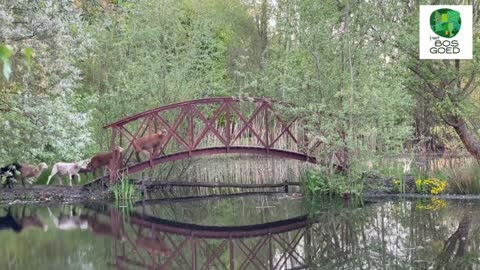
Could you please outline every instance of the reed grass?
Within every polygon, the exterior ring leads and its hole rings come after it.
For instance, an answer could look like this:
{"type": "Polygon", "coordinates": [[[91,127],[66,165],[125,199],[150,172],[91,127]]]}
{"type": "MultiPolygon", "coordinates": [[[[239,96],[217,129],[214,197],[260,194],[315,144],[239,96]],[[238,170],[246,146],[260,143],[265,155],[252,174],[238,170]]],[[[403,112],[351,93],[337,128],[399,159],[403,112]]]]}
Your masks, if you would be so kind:
{"type": "Polygon", "coordinates": [[[127,203],[131,201],[135,198],[136,192],[134,184],[127,178],[127,176],[122,174],[120,178],[119,182],[118,182],[110,188],[110,189],[113,194],[113,195],[115,202],[127,202],[127,203]]]}
{"type": "Polygon", "coordinates": [[[480,194],[480,165],[476,164],[472,164],[472,165],[464,167],[457,168],[453,168],[446,171],[446,176],[449,188],[449,191],[455,194],[480,194]]]}

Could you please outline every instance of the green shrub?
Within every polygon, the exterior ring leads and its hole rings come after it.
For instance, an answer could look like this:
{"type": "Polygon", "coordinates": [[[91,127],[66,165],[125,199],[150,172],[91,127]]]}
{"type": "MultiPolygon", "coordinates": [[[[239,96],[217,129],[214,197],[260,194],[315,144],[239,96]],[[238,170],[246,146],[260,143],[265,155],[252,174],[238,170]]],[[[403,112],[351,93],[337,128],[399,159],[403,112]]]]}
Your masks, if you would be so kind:
{"type": "Polygon", "coordinates": [[[329,174],[325,172],[320,169],[308,169],[302,178],[302,186],[304,194],[308,196],[347,196],[345,195],[359,196],[362,191],[362,185],[361,181],[349,181],[348,177],[349,176],[337,173],[329,174]]]}
{"type": "Polygon", "coordinates": [[[126,176],[122,175],[119,181],[114,185],[110,188],[116,202],[123,201],[131,201],[135,196],[135,188],[134,186],[129,180],[126,176]]]}
{"type": "Polygon", "coordinates": [[[474,164],[466,167],[456,168],[450,169],[446,171],[446,175],[448,183],[449,189],[452,193],[459,194],[480,194],[480,165],[474,164]]]}

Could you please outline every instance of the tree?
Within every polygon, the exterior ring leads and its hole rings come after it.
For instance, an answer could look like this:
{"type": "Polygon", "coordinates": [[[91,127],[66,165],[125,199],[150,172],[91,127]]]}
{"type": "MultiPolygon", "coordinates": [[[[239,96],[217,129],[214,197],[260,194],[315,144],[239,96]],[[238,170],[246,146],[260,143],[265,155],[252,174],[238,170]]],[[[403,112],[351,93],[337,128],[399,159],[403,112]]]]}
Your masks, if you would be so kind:
{"type": "MultiPolygon", "coordinates": [[[[436,117],[455,131],[467,151],[476,159],[480,161],[480,139],[478,135],[479,111],[478,102],[475,98],[479,92],[476,78],[479,68],[480,55],[474,53],[474,58],[470,60],[419,60],[418,55],[418,1],[405,2],[400,4],[394,1],[384,1],[380,10],[376,9],[371,5],[372,10],[378,10],[377,17],[382,25],[370,24],[369,28],[374,34],[375,39],[385,44],[390,43],[401,53],[396,53],[395,61],[409,70],[406,76],[405,87],[415,94],[418,100],[417,108],[427,107],[434,114],[429,117],[436,117]]],[[[480,24],[480,18],[479,14],[480,4],[475,1],[448,1],[442,4],[462,4],[473,5],[473,29],[477,29],[480,24]]],[[[474,51],[480,50],[480,34],[477,30],[474,34],[474,51]]],[[[427,1],[421,4],[435,4],[436,1],[427,1]]],[[[394,51],[390,50],[389,55],[394,56],[394,51]]]]}
{"type": "Polygon", "coordinates": [[[85,75],[83,81],[84,87],[83,91],[94,97],[96,101],[92,104],[96,140],[100,148],[109,148],[109,135],[103,131],[102,126],[123,117],[166,104],[198,98],[229,95],[233,92],[228,70],[229,56],[233,51],[232,44],[241,43],[237,40],[247,34],[239,32],[249,23],[245,8],[238,0],[220,1],[196,1],[188,0],[178,1],[166,0],[162,1],[145,0],[141,1],[125,1],[117,5],[113,11],[99,14],[90,27],[96,41],[96,48],[81,65],[85,75]]]}
{"type": "Polygon", "coordinates": [[[397,70],[397,65],[386,57],[385,48],[372,40],[369,32],[360,30],[364,28],[370,16],[366,4],[352,1],[277,1],[276,6],[272,7],[275,25],[270,34],[271,38],[265,51],[264,70],[258,73],[242,72],[247,81],[240,86],[249,95],[261,94],[294,103],[299,106],[289,113],[303,116],[306,123],[310,139],[310,147],[320,144],[319,158],[331,161],[344,168],[350,167],[352,172],[365,169],[365,160],[377,158],[387,153],[402,152],[403,143],[411,134],[411,97],[402,86],[403,70],[397,70]]]}
{"type": "Polygon", "coordinates": [[[0,1],[0,43],[9,44],[12,52],[11,59],[11,74],[0,80],[0,95],[2,99],[0,118],[0,137],[4,138],[0,152],[0,162],[16,160],[23,161],[65,159],[70,160],[80,158],[84,149],[91,142],[88,126],[88,114],[78,111],[75,104],[81,100],[75,92],[80,78],[80,71],[76,66],[76,61],[84,56],[90,41],[88,34],[84,32],[79,10],[72,3],[53,1],[36,1],[31,3],[23,1],[0,1]]]}

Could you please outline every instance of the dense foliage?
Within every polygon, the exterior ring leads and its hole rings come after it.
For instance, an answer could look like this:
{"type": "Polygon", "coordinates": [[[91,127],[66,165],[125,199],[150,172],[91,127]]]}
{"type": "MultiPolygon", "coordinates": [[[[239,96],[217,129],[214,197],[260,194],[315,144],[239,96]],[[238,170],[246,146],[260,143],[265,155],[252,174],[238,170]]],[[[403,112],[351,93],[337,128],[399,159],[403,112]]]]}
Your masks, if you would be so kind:
{"type": "MultiPolygon", "coordinates": [[[[0,81],[0,136],[3,140],[0,150],[0,164],[15,160],[30,161],[41,160],[45,161],[78,159],[108,147],[109,135],[102,129],[103,125],[124,116],[169,103],[211,96],[259,96],[292,102],[298,106],[286,113],[304,116],[312,144],[321,142],[325,149],[319,157],[353,169],[352,174],[374,166],[380,156],[408,151],[406,143],[429,142],[416,147],[461,149],[464,145],[477,158],[478,88],[476,81],[478,54],[473,61],[418,61],[418,46],[418,5],[429,1],[379,1],[249,0],[114,1],[104,0],[74,1],[0,1],[0,58],[3,76],[0,81]],[[442,78],[454,77],[454,81],[446,85],[442,78]]],[[[479,4],[472,1],[459,1],[465,4],[474,4],[476,12],[479,4]]],[[[477,31],[475,37],[475,51],[480,45],[477,31]]],[[[474,16],[476,26],[480,18],[477,11],[474,16]]]]}

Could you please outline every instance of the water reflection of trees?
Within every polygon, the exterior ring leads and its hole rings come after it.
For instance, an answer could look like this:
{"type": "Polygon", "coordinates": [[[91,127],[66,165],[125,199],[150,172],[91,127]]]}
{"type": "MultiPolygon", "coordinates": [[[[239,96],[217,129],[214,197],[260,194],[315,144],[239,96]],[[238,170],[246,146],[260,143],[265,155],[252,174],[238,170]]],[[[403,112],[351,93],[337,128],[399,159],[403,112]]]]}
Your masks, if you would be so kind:
{"type": "MultiPolygon", "coordinates": [[[[208,265],[209,269],[298,269],[308,268],[313,269],[479,269],[479,263],[477,259],[480,230],[478,220],[473,218],[473,208],[453,203],[442,209],[426,210],[420,206],[426,202],[400,201],[371,204],[361,208],[346,208],[342,205],[327,205],[315,210],[306,224],[283,233],[233,239],[228,237],[213,239],[190,238],[160,230],[143,236],[144,230],[132,229],[140,233],[131,236],[144,239],[143,247],[148,241],[151,250],[159,238],[164,241],[161,248],[157,248],[165,260],[173,256],[175,262],[170,269],[192,269],[193,262],[203,266],[208,265]],[[180,246],[182,251],[174,253],[180,246]]],[[[235,208],[227,208],[230,210],[235,212],[235,208]]],[[[158,262],[167,262],[157,258],[158,262]]],[[[201,207],[212,207],[207,204],[201,207]]]]}
{"type": "Polygon", "coordinates": [[[273,195],[245,194],[241,196],[214,196],[199,200],[194,198],[191,200],[171,201],[167,200],[155,200],[152,204],[148,203],[138,205],[137,210],[143,214],[161,217],[172,220],[189,223],[202,224],[214,224],[219,226],[233,224],[240,225],[264,223],[281,219],[287,219],[291,217],[295,217],[306,213],[304,208],[300,203],[300,199],[293,199],[280,194],[273,195]]]}
{"type": "MultiPolygon", "coordinates": [[[[480,210],[478,203],[472,204],[449,201],[444,207],[426,211],[428,201],[405,201],[372,203],[359,208],[346,207],[341,203],[330,204],[321,203],[301,205],[299,200],[263,198],[252,197],[235,200],[215,200],[178,204],[170,203],[154,206],[148,211],[142,212],[142,206],[132,216],[125,216],[115,210],[86,208],[75,210],[52,208],[51,212],[39,207],[25,210],[17,207],[11,207],[11,215],[18,223],[23,218],[37,217],[43,224],[49,223],[48,232],[36,227],[16,233],[10,229],[0,232],[0,239],[9,252],[0,255],[0,261],[6,262],[15,258],[15,265],[27,269],[32,265],[40,264],[41,258],[59,267],[65,265],[67,257],[74,258],[74,264],[79,265],[91,262],[99,268],[106,264],[105,260],[121,269],[160,269],[164,265],[168,269],[213,269],[432,269],[480,269],[478,257],[480,244],[480,210]],[[310,209],[311,214],[304,220],[295,220],[285,230],[274,231],[285,225],[280,223],[268,228],[260,227],[244,233],[228,234],[222,224],[237,225],[277,221],[287,216],[294,217],[300,214],[301,209],[310,209]],[[88,229],[63,231],[53,226],[51,214],[60,220],[62,215],[88,222],[88,229]],[[181,222],[190,221],[194,224],[219,225],[216,232],[198,228],[176,226],[181,222]],[[170,222],[157,223],[159,216],[170,222]],[[27,258],[28,254],[39,255],[27,258]],[[196,205],[189,210],[190,205],[196,205]]],[[[8,214],[8,208],[4,208],[3,213],[8,214]]]]}
{"type": "Polygon", "coordinates": [[[328,269],[401,269],[443,269],[479,269],[480,266],[476,256],[471,256],[478,253],[478,247],[479,235],[470,233],[479,230],[478,220],[472,224],[470,208],[461,212],[455,211],[460,206],[434,211],[428,211],[418,210],[416,202],[405,201],[396,203],[390,202],[375,205],[360,209],[345,209],[341,211],[327,211],[318,214],[318,223],[312,226],[314,262],[316,266],[328,269]]]}

